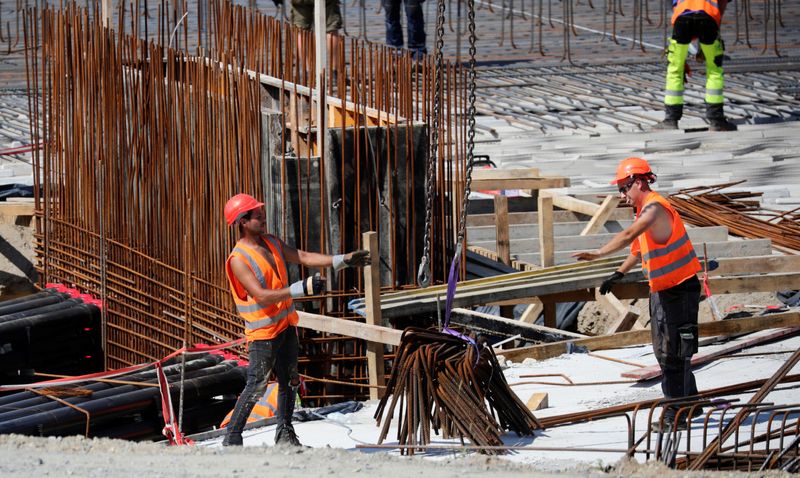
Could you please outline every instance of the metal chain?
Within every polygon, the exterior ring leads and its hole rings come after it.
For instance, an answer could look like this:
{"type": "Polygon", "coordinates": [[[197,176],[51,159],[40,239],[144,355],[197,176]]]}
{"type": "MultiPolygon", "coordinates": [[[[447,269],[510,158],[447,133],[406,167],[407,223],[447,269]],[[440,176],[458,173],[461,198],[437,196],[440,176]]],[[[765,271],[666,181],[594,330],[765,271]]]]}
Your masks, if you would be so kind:
{"type": "Polygon", "coordinates": [[[467,160],[465,178],[465,186],[456,245],[456,251],[460,252],[465,236],[467,211],[471,189],[472,173],[474,166],[474,149],[476,105],[475,107],[476,96],[475,92],[476,88],[476,45],[474,0],[468,0],[469,53],[470,54],[467,81],[468,79],[468,118],[467,141],[467,160]]]}
{"type": "Polygon", "coordinates": [[[426,210],[424,244],[423,256],[418,271],[417,280],[419,287],[427,287],[431,281],[430,253],[431,243],[430,231],[432,226],[433,190],[436,171],[436,161],[438,153],[439,125],[439,120],[441,104],[442,84],[443,54],[445,11],[445,0],[438,0],[437,7],[437,25],[435,47],[435,74],[433,104],[433,116],[430,136],[431,140],[426,181],[426,210]]]}

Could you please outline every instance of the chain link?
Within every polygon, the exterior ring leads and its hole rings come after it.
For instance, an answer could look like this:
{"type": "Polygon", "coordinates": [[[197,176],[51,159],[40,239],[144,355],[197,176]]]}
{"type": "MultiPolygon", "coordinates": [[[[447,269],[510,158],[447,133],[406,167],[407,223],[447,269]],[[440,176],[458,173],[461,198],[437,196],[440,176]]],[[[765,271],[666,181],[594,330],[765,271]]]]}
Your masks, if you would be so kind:
{"type": "Polygon", "coordinates": [[[465,237],[467,209],[469,202],[469,197],[471,190],[472,173],[474,166],[474,148],[476,105],[475,107],[476,96],[475,92],[476,88],[476,50],[475,17],[474,0],[468,0],[469,55],[468,84],[468,112],[467,147],[467,160],[465,178],[465,187],[461,213],[457,238],[457,250],[459,250],[465,237]]]}
{"type": "Polygon", "coordinates": [[[435,72],[432,121],[431,132],[430,136],[431,140],[428,161],[428,167],[426,179],[426,210],[424,244],[423,256],[420,263],[417,278],[418,285],[423,288],[430,285],[431,279],[431,237],[433,200],[439,137],[439,121],[441,106],[444,34],[445,10],[445,0],[437,0],[437,24],[435,46],[435,72]]]}

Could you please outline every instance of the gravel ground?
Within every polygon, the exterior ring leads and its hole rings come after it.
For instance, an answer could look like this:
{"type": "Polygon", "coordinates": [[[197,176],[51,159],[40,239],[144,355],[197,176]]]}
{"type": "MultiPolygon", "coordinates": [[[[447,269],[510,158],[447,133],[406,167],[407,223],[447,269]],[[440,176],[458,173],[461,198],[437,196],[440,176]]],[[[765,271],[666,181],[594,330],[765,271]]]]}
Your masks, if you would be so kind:
{"type": "MultiPolygon", "coordinates": [[[[587,468],[566,470],[559,473],[543,472],[533,467],[512,463],[502,459],[477,455],[449,454],[432,459],[393,456],[385,453],[365,453],[335,449],[298,449],[278,447],[204,448],[191,446],[173,447],[150,443],[138,443],[105,439],[86,439],[81,437],[47,438],[6,435],[0,437],[0,476],[70,476],[108,478],[175,477],[263,477],[267,474],[280,477],[297,476],[347,476],[381,478],[407,478],[411,476],[424,476],[428,478],[461,477],[506,477],[591,476],[596,477],[619,476],[638,476],[652,478],[705,476],[724,477],[753,476],[740,473],[691,473],[669,470],[659,463],[622,462],[607,470],[587,468]]],[[[771,472],[760,476],[790,476],[782,473],[771,472]]]]}

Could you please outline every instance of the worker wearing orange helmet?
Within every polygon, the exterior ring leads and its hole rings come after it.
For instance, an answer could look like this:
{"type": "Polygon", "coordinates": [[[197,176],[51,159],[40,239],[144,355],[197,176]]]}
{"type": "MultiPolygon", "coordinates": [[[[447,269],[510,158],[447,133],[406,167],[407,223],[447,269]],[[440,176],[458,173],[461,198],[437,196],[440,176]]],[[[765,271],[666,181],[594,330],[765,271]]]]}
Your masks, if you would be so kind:
{"type": "MultiPolygon", "coordinates": [[[[631,245],[631,252],[618,269],[602,283],[599,292],[606,295],[640,259],[650,287],[650,309],[652,338],[655,355],[662,370],[662,390],[666,398],[674,399],[698,394],[695,379],[690,367],[691,356],[697,351],[697,318],[700,295],[700,284],[696,274],[701,268],[693,247],[679,214],[666,199],[649,188],[656,178],[647,160],[631,156],[619,164],[613,184],[617,185],[621,196],[635,208],[637,215],[632,225],[619,233],[598,250],[572,254],[579,260],[595,260],[631,245]]],[[[668,407],[664,417],[665,423],[675,423],[676,411],[668,407]]],[[[679,417],[678,427],[686,427],[686,416],[679,417]]]]}
{"type": "Polygon", "coordinates": [[[297,315],[293,303],[293,299],[321,294],[324,290],[325,280],[319,273],[289,285],[286,262],[298,264],[308,267],[333,267],[335,271],[348,267],[362,267],[370,263],[369,252],[364,250],[333,256],[299,250],[288,245],[279,238],[266,233],[264,204],[247,194],[237,194],[228,200],[223,211],[227,224],[239,227],[240,237],[226,262],[226,273],[237,310],[244,321],[249,358],[246,386],[235,405],[222,446],[242,445],[242,431],[253,408],[266,391],[270,374],[273,370],[279,383],[275,444],[301,445],[291,424],[297,388],[300,384],[297,363],[298,356],[297,315]]]}

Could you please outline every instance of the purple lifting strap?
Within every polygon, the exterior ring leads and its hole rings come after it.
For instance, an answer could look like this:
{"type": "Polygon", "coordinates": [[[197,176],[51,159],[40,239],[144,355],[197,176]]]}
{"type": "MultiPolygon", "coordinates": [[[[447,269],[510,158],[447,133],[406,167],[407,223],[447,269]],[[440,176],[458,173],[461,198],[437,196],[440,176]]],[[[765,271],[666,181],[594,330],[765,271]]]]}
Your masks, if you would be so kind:
{"type": "Polygon", "coordinates": [[[442,332],[452,335],[461,339],[472,345],[476,350],[476,363],[479,355],[479,348],[476,342],[471,338],[449,328],[452,304],[459,276],[459,270],[458,266],[460,262],[461,248],[460,243],[457,247],[456,252],[451,263],[448,281],[445,310],[445,320],[443,325],[442,332]]]}

